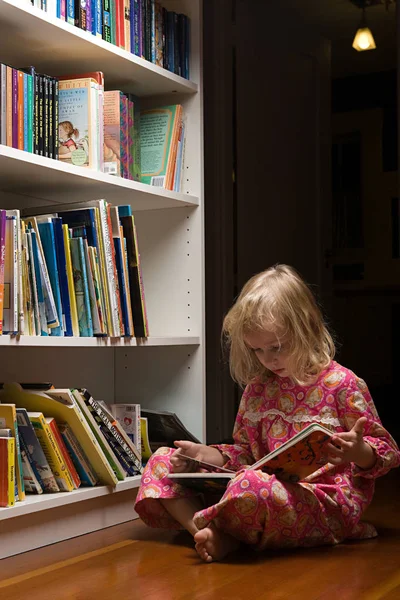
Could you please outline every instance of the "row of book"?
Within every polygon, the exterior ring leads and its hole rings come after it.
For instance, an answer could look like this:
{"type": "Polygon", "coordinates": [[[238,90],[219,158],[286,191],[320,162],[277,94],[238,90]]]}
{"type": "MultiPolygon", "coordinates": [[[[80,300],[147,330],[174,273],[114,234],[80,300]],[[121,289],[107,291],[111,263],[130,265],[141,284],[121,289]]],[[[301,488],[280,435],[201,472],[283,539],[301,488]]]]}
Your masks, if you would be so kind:
{"type": "Polygon", "coordinates": [[[93,487],[97,485],[115,485],[119,481],[142,473],[142,466],[160,446],[174,447],[174,440],[188,440],[198,443],[198,439],[189,432],[174,412],[142,408],[138,403],[107,404],[100,400],[95,400],[87,389],[56,389],[52,383],[1,384],[0,397],[0,507],[14,506],[15,502],[24,500],[26,494],[36,494],[72,491],[81,487],[93,487]]]}
{"type": "Polygon", "coordinates": [[[36,336],[113,337],[148,337],[149,332],[136,228],[130,205],[115,207],[103,200],[57,206],[57,212],[49,213],[49,206],[36,210],[35,214],[21,218],[20,210],[0,210],[0,333],[36,336]]]}
{"type": "Polygon", "coordinates": [[[156,0],[25,0],[26,3],[45,10],[52,17],[57,17],[125,50],[132,53],[187,79],[190,74],[189,64],[190,54],[190,20],[186,15],[167,10],[156,0]]]}
{"type": "Polygon", "coordinates": [[[0,68],[0,142],[4,145],[76,165],[179,192],[182,186],[185,131],[185,122],[181,105],[166,106],[140,112],[140,99],[119,90],[104,91],[104,75],[100,71],[69,76],[53,77],[37,73],[34,67],[20,70],[1,63],[0,68]]]}
{"type": "Polygon", "coordinates": [[[16,501],[24,501],[26,493],[39,494],[57,492],[70,492],[82,486],[115,485],[127,477],[142,474],[142,463],[140,447],[136,445],[106,404],[95,400],[86,389],[36,389],[24,389],[18,384],[4,385],[0,396],[0,507],[13,506],[16,501]]]}

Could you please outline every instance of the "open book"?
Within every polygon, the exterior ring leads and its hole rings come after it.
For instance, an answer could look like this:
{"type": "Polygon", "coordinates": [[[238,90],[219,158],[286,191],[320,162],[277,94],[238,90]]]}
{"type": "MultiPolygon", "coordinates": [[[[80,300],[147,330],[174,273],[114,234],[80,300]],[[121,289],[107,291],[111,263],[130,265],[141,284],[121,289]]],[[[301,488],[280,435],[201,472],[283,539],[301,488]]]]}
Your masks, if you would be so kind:
{"type": "MultiPolygon", "coordinates": [[[[294,483],[302,480],[320,468],[328,462],[324,450],[324,446],[333,434],[330,430],[321,425],[315,423],[308,426],[279,447],[249,467],[250,470],[261,470],[282,480],[294,483]]],[[[172,473],[168,476],[176,482],[199,491],[215,491],[224,490],[230,481],[237,475],[235,471],[184,456],[188,465],[186,473],[172,473]]]]}

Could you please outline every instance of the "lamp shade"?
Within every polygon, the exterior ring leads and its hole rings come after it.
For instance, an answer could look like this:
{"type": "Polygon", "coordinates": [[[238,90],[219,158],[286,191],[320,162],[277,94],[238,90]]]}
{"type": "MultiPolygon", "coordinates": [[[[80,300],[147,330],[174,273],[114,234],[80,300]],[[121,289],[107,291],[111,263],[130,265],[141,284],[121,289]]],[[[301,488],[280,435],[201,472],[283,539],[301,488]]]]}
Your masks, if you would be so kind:
{"type": "Polygon", "coordinates": [[[360,51],[364,51],[369,50],[376,49],[375,41],[371,31],[368,27],[362,27],[357,30],[352,46],[355,50],[360,51]]]}

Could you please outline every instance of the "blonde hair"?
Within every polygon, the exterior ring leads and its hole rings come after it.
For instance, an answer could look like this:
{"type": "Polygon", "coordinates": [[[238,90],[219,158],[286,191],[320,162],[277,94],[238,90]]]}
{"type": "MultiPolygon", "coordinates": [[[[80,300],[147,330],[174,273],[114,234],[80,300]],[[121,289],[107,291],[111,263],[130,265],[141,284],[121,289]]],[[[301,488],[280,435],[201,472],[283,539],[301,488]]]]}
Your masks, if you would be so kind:
{"type": "Polygon", "coordinates": [[[285,265],[277,265],[252,277],[244,286],[236,302],[225,317],[222,332],[230,351],[230,368],[233,379],[243,386],[255,380],[264,381],[272,374],[260,363],[253,350],[247,346],[244,339],[247,334],[265,331],[273,332],[279,338],[288,337],[288,366],[290,374],[298,384],[306,384],[319,375],[321,371],[329,365],[335,354],[335,344],[326,326],[314,296],[305,282],[293,268],[285,265]]]}

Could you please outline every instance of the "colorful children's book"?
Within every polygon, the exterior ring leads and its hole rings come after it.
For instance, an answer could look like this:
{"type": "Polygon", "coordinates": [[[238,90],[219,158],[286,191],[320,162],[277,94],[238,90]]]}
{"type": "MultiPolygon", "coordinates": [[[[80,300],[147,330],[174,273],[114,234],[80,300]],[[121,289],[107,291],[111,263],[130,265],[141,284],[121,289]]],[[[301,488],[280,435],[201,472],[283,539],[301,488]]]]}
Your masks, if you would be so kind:
{"type": "Polygon", "coordinates": [[[46,415],[53,416],[60,423],[66,423],[70,426],[102,484],[113,486],[118,482],[96,439],[86,421],[70,390],[60,390],[52,389],[45,392],[30,390],[23,390],[19,384],[5,384],[4,389],[0,393],[0,401],[13,401],[18,407],[24,407],[31,411],[40,411],[46,415]]]}
{"type": "Polygon", "coordinates": [[[6,240],[6,211],[1,209],[0,212],[0,336],[3,332],[3,322],[4,300],[4,286],[5,264],[6,240]]]}
{"type": "Polygon", "coordinates": [[[93,328],[89,293],[87,273],[83,245],[83,238],[70,238],[71,257],[74,277],[74,282],[80,337],[93,337],[93,328]]]}
{"type": "Polygon", "coordinates": [[[58,485],[40,444],[27,412],[26,408],[16,408],[17,418],[20,436],[23,440],[24,445],[28,452],[31,465],[37,479],[45,492],[59,492],[60,490],[58,485]]]}
{"type": "Polygon", "coordinates": [[[75,435],[72,429],[68,424],[64,423],[59,425],[58,427],[71,458],[81,480],[82,486],[94,486],[98,483],[99,479],[95,471],[91,465],[83,449],[75,435]]]}
{"type": "Polygon", "coordinates": [[[5,259],[4,282],[4,297],[3,320],[3,333],[10,334],[14,334],[18,333],[18,291],[19,281],[18,258],[18,240],[17,221],[14,216],[7,216],[6,221],[6,240],[5,259]]]}
{"type": "Polygon", "coordinates": [[[128,474],[134,474],[141,473],[141,453],[126,434],[123,428],[104,404],[96,401],[86,389],[79,390],[87,406],[97,422],[102,428],[103,424],[106,428],[107,437],[111,437],[116,443],[118,452],[118,457],[122,455],[126,463],[133,468],[133,472],[128,474]]]}
{"type": "Polygon", "coordinates": [[[9,507],[15,505],[15,439],[12,437],[0,437],[0,507],[9,507]]]}
{"type": "Polygon", "coordinates": [[[88,167],[94,169],[98,168],[96,139],[97,135],[97,111],[96,85],[91,78],[63,80],[59,81],[59,143],[58,154],[59,160],[78,166],[88,167]]]}
{"type": "Polygon", "coordinates": [[[40,476],[37,470],[36,470],[33,462],[31,462],[31,457],[28,448],[25,443],[24,438],[21,434],[19,431],[19,440],[21,451],[21,455],[23,472],[24,484],[26,493],[43,494],[43,489],[40,476]]]}
{"type": "Polygon", "coordinates": [[[15,478],[17,483],[18,495],[18,500],[24,500],[25,496],[24,480],[23,475],[21,452],[19,441],[17,417],[16,414],[16,404],[0,403],[0,428],[10,428],[15,439],[15,478]]]}
{"type": "Polygon", "coordinates": [[[75,488],[72,477],[68,469],[60,449],[51,429],[42,412],[36,411],[28,411],[28,416],[33,426],[38,439],[59,487],[61,491],[73,491],[75,488]]]}
{"type": "MultiPolygon", "coordinates": [[[[328,441],[333,436],[332,431],[317,423],[312,423],[279,447],[249,467],[250,470],[261,470],[270,475],[274,475],[279,479],[292,483],[296,483],[304,479],[325,465],[328,461],[324,449],[328,441]]],[[[205,462],[196,460],[189,457],[183,456],[188,466],[186,473],[171,473],[170,477],[175,481],[192,488],[203,491],[217,488],[224,489],[230,481],[237,475],[234,471],[205,462]]]]}
{"type": "Polygon", "coordinates": [[[46,422],[49,426],[50,429],[59,448],[66,467],[70,474],[75,488],[76,489],[80,488],[81,481],[73,463],[63,439],[56,421],[53,417],[45,417],[46,422]]]}
{"type": "Polygon", "coordinates": [[[111,404],[110,409],[115,418],[122,427],[137,449],[141,451],[141,436],[140,425],[141,415],[140,404],[111,404]]]}
{"type": "Polygon", "coordinates": [[[159,108],[142,111],[140,121],[141,151],[141,182],[171,190],[173,189],[173,183],[182,115],[182,105],[172,105],[159,108]]]}
{"type": "Polygon", "coordinates": [[[54,230],[54,226],[51,218],[45,218],[43,221],[39,220],[38,225],[45,259],[49,275],[50,284],[52,290],[58,317],[59,325],[51,329],[50,334],[54,336],[64,336],[63,319],[63,313],[61,299],[60,279],[59,278],[54,230]]]}

